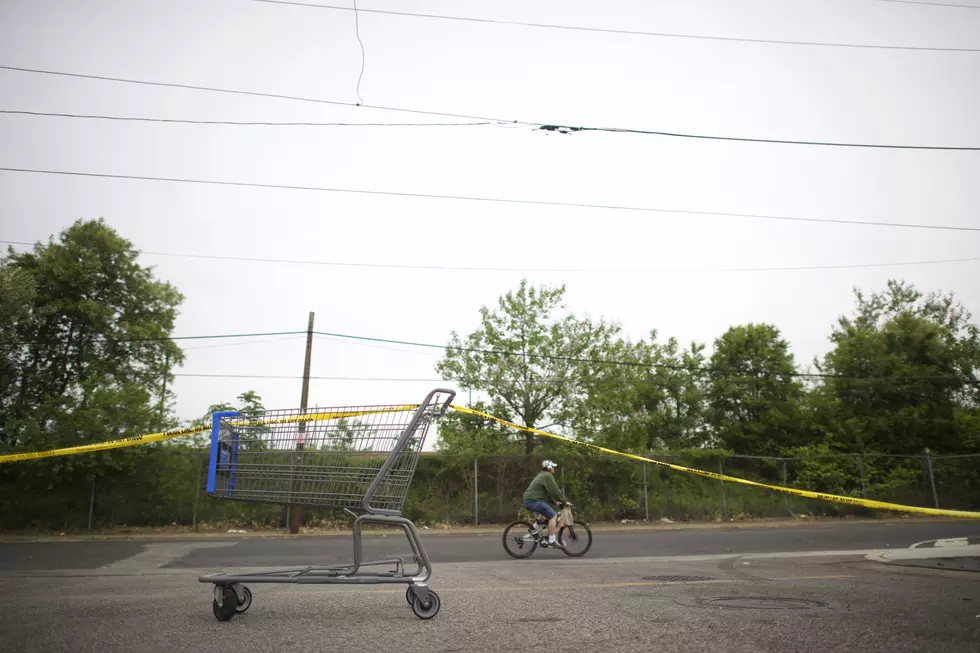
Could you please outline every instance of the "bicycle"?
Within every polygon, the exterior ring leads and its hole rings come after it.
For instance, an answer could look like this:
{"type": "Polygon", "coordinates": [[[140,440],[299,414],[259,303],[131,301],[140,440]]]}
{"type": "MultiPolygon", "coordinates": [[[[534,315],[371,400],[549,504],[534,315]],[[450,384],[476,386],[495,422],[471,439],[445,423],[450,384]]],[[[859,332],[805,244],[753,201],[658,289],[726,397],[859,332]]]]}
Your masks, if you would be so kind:
{"type": "Polygon", "coordinates": [[[543,548],[558,548],[570,557],[581,557],[590,550],[592,543],[592,532],[587,523],[575,520],[573,525],[563,524],[561,512],[559,512],[557,525],[558,527],[555,545],[548,544],[547,527],[548,520],[538,513],[532,513],[532,518],[537,525],[536,529],[527,520],[517,520],[507,526],[502,537],[504,549],[513,558],[521,559],[529,557],[539,545],[543,548]],[[584,543],[584,548],[576,548],[580,543],[584,543]]]}

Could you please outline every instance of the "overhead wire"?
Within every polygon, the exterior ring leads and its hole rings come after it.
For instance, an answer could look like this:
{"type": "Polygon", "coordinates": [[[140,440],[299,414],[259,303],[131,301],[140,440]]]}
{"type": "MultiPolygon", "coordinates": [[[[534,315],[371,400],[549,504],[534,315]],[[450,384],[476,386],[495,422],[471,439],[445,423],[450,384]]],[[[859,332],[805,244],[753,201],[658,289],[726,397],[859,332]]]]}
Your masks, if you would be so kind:
{"type": "Polygon", "coordinates": [[[903,4],[926,5],[935,6],[972,9],[980,9],[980,5],[971,5],[947,3],[936,2],[921,0],[879,0],[877,1],[903,4]]]}
{"type": "MultiPolygon", "coordinates": [[[[725,370],[718,368],[635,361],[624,361],[546,354],[535,354],[456,345],[445,345],[347,334],[313,331],[316,335],[367,342],[372,342],[440,349],[447,351],[458,351],[464,353],[475,353],[576,363],[607,365],[641,368],[649,368],[702,373],[716,373],[727,374],[725,370]]],[[[864,380],[877,378],[892,381],[952,381],[973,384],[980,384],[980,380],[946,376],[926,377],[871,377],[838,375],[834,374],[801,372],[763,372],[762,376],[780,376],[796,378],[852,380],[864,380]]]]}
{"type": "Polygon", "coordinates": [[[357,40],[360,46],[361,56],[361,67],[356,88],[356,94],[358,98],[358,104],[363,103],[363,100],[360,94],[360,88],[365,68],[366,58],[364,45],[359,32],[359,17],[356,0],[353,0],[353,4],[355,23],[355,32],[357,40]]]}
{"type": "Polygon", "coordinates": [[[348,194],[389,197],[447,200],[512,205],[523,205],[589,209],[636,213],[656,213],[718,217],[728,217],[791,222],[833,224],[963,232],[980,232],[980,227],[859,220],[850,220],[766,214],[758,214],[649,207],[623,205],[506,198],[360,189],[214,180],[187,178],[37,169],[30,168],[0,167],[0,171],[30,174],[176,183],[196,185],[205,185],[348,194]]]}
{"type": "Polygon", "coordinates": [[[502,121],[492,118],[455,113],[431,111],[357,103],[275,93],[176,83],[164,82],[69,72],[0,65],[0,70],[74,78],[167,88],[276,99],[354,108],[358,107],[381,110],[479,121],[496,122],[518,122],[516,121],[502,121]]]}
{"type": "Polygon", "coordinates": [[[291,341],[295,341],[299,340],[307,334],[304,333],[291,336],[259,340],[248,340],[244,342],[225,343],[209,345],[204,345],[192,347],[183,347],[182,351],[194,351],[206,349],[221,348],[244,346],[276,342],[291,341]]]}
{"type": "MultiPolygon", "coordinates": [[[[910,51],[960,52],[980,52],[980,48],[933,47],[810,41],[719,36],[670,32],[658,32],[534,22],[468,17],[441,14],[360,8],[360,12],[395,16],[487,24],[574,31],[595,33],[650,37],[784,45],[801,46],[910,51]]],[[[351,7],[284,0],[252,0],[260,3],[342,11],[351,11],[351,7]]]]}
{"type": "MultiPolygon", "coordinates": [[[[714,367],[638,361],[629,361],[548,354],[540,354],[455,345],[444,345],[414,341],[318,331],[312,331],[314,335],[338,339],[374,343],[380,343],[467,353],[475,353],[596,365],[605,365],[646,369],[662,369],[701,374],[711,374],[733,376],[729,370],[714,367]]],[[[756,380],[767,377],[777,377],[851,381],[882,381],[891,382],[936,381],[955,382],[969,385],[980,384],[979,380],[948,376],[922,376],[908,377],[894,376],[884,377],[839,375],[835,374],[802,372],[776,372],[760,370],[758,374],[744,377],[756,380]]],[[[101,337],[96,340],[111,343],[127,343],[224,339],[279,336],[307,335],[309,331],[282,331],[276,332],[217,334],[184,336],[140,337],[112,339],[101,337]]],[[[49,341],[36,340],[4,343],[0,346],[60,345],[61,341],[49,341]]]]}
{"type": "MultiPolygon", "coordinates": [[[[538,130],[564,133],[595,132],[647,135],[663,137],[749,143],[873,149],[924,151],[954,151],[969,152],[980,151],[980,146],[957,146],[902,144],[883,144],[813,140],[775,139],[710,135],[620,127],[601,127],[566,125],[558,123],[496,118],[483,116],[340,101],[255,91],[133,79],[0,65],[0,69],[26,73],[49,75],[198,91],[279,99],[356,108],[363,108],[469,120],[477,123],[498,126],[528,127],[538,130]]],[[[102,116],[108,120],[140,120],[116,116],[102,116]]],[[[25,115],[45,115],[40,112],[19,112],[25,115]]],[[[228,121],[217,124],[249,124],[228,121]]],[[[84,117],[79,115],[63,114],[62,117],[84,117]]],[[[146,120],[152,122],[165,122],[162,120],[146,120]]],[[[354,122],[349,126],[359,126],[354,122]]],[[[365,122],[364,126],[374,126],[365,122]]]]}
{"type": "MultiPolygon", "coordinates": [[[[454,383],[452,379],[431,378],[333,376],[323,376],[311,375],[308,379],[318,381],[420,383],[454,383]]],[[[172,373],[171,376],[182,378],[220,378],[262,380],[302,380],[307,377],[300,375],[252,374],[232,373],[172,373]]],[[[971,381],[948,377],[931,378],[927,377],[865,377],[835,376],[832,380],[853,383],[910,383],[916,381],[944,381],[971,384],[971,381]]],[[[714,378],[723,378],[727,381],[744,384],[758,383],[763,382],[774,376],[788,376],[784,374],[772,373],[751,376],[715,373],[714,378]]],[[[597,387],[624,386],[643,383],[643,380],[620,379],[594,379],[579,386],[597,387]]],[[[568,385],[568,380],[557,381],[553,379],[542,378],[529,380],[519,379],[496,379],[492,381],[506,382],[528,386],[541,386],[554,385],[560,383],[568,385]]],[[[490,379],[480,379],[484,383],[489,383],[490,379]]]]}
{"type": "Polygon", "coordinates": [[[294,121],[242,121],[162,118],[135,116],[122,116],[17,110],[0,110],[0,114],[42,117],[53,117],[124,122],[139,122],[202,125],[243,126],[300,127],[450,127],[493,126],[505,124],[491,121],[410,123],[377,122],[371,123],[294,121]]]}
{"type": "MultiPolygon", "coordinates": [[[[532,273],[626,273],[630,274],[651,273],[743,273],[853,269],[917,266],[980,262],[980,257],[974,257],[871,263],[837,264],[790,266],[706,268],[570,268],[466,266],[355,262],[306,260],[167,252],[140,250],[141,255],[223,261],[250,262],[268,264],[282,264],[375,269],[396,269],[434,271],[532,273]]],[[[0,240],[0,244],[5,244],[30,247],[36,244],[24,241],[0,240]]]]}

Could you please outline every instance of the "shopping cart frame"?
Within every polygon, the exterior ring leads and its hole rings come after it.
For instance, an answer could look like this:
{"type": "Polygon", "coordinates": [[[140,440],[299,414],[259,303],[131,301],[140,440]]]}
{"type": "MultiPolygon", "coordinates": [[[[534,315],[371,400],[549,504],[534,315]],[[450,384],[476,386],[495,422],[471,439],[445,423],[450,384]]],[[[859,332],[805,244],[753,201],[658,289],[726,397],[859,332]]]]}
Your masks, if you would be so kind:
{"type": "MultiPolygon", "coordinates": [[[[214,584],[213,612],[219,621],[227,621],[251,607],[252,595],[245,583],[328,584],[379,584],[384,583],[407,584],[406,598],[417,617],[430,620],[440,610],[440,598],[428,585],[432,572],[432,565],[423,545],[419,531],[413,522],[401,515],[401,511],[375,507],[372,501],[386,474],[390,471],[423,420],[436,418],[445,414],[456,394],[453,390],[438,388],[429,392],[423,402],[416,408],[410,421],[401,433],[355,510],[344,508],[344,512],[353,517],[353,563],[324,566],[313,565],[240,574],[218,573],[201,576],[198,582],[214,584]],[[415,570],[405,574],[405,560],[401,557],[369,561],[363,559],[362,528],[367,524],[401,527],[411,547],[415,570]],[[368,567],[395,567],[384,571],[364,570],[368,567]],[[444,401],[432,402],[439,395],[449,395],[444,401]]],[[[223,419],[239,417],[238,412],[219,412],[212,415],[212,437],[207,492],[214,495],[217,465],[223,459],[219,439],[223,419]]],[[[233,466],[237,450],[227,453],[233,466]]]]}

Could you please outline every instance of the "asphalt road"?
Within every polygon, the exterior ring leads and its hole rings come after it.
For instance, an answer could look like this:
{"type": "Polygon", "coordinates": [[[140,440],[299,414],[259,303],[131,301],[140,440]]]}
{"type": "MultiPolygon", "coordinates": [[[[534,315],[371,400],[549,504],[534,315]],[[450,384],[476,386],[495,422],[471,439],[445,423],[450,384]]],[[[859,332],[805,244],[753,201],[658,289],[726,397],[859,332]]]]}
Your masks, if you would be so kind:
{"type": "MultiPolygon", "coordinates": [[[[980,536],[980,522],[957,521],[944,523],[928,522],[900,523],[882,522],[824,523],[786,527],[760,528],[723,527],[708,529],[686,529],[633,532],[596,532],[588,558],[631,558],[636,557],[806,551],[829,551],[906,548],[918,542],[945,537],[980,536]]],[[[231,539],[209,542],[207,547],[193,547],[194,541],[173,543],[171,549],[185,553],[166,561],[165,567],[194,569],[331,564],[351,559],[352,544],[349,537],[328,536],[287,539],[231,539]]],[[[29,570],[96,569],[109,567],[141,552],[143,544],[131,541],[81,541],[77,542],[28,542],[0,544],[0,571],[29,570]]],[[[500,535],[426,536],[423,531],[423,542],[433,563],[499,561],[509,560],[502,547],[500,535]]],[[[392,535],[364,537],[367,558],[404,554],[409,550],[401,531],[392,531],[392,535]]],[[[538,549],[533,557],[565,557],[558,551],[538,549]]]]}
{"type": "MultiPolygon", "coordinates": [[[[348,559],[350,540],[337,537],[242,541],[21,543],[0,545],[0,597],[0,649],[20,652],[79,651],[133,652],[208,651],[288,652],[416,649],[437,652],[517,650],[539,647],[604,651],[844,652],[980,651],[980,577],[976,573],[893,566],[870,561],[856,550],[906,547],[924,540],[980,535],[980,524],[960,522],[940,524],[846,524],[763,529],[687,530],[634,533],[597,533],[594,551],[580,560],[540,550],[529,560],[513,561],[503,554],[498,537],[427,537],[425,543],[436,563],[431,585],[442,597],[442,610],[430,622],[417,619],[406,604],[402,586],[321,586],[255,585],[252,609],[224,624],[211,615],[211,586],[197,581],[201,571],[348,559]]],[[[366,540],[380,552],[394,547],[395,537],[366,540]]]]}

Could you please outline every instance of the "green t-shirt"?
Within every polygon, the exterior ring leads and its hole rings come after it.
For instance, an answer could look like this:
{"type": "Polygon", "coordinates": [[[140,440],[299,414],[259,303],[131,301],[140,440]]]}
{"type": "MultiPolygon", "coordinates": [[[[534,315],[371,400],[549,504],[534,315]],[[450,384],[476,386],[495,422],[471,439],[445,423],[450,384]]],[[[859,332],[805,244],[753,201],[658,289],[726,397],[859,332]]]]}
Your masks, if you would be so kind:
{"type": "Polygon", "coordinates": [[[545,471],[541,471],[530,483],[523,496],[524,500],[535,500],[548,502],[552,503],[564,500],[552,473],[545,471]]]}

